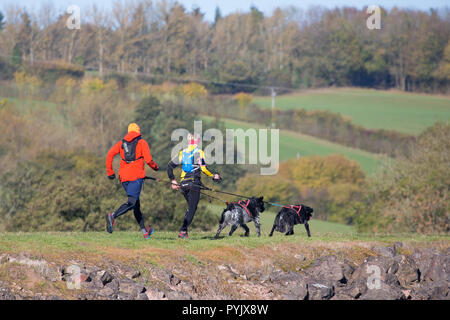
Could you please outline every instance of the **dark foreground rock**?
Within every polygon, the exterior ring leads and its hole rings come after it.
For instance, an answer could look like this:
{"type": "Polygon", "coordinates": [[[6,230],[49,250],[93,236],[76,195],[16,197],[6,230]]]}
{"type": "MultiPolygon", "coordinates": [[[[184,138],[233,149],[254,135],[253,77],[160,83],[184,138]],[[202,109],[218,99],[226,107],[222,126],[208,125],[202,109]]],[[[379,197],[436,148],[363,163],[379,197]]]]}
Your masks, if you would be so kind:
{"type": "Polygon", "coordinates": [[[402,254],[402,243],[397,243],[390,247],[372,247],[373,255],[367,256],[359,265],[334,255],[323,256],[309,262],[303,255],[294,271],[283,270],[272,263],[258,268],[243,268],[243,264],[205,264],[192,268],[182,269],[182,263],[173,269],[153,266],[141,266],[139,270],[127,265],[112,261],[107,262],[105,267],[86,265],[79,261],[71,261],[65,266],[24,255],[0,254],[0,267],[3,273],[11,276],[0,279],[0,300],[31,299],[45,300],[70,299],[95,300],[180,300],[203,299],[276,299],[301,300],[402,300],[406,299],[419,300],[450,300],[450,250],[418,249],[409,254],[402,254]],[[27,280],[23,283],[17,280],[23,278],[27,280]],[[60,290],[65,285],[68,289],[60,290]]]}

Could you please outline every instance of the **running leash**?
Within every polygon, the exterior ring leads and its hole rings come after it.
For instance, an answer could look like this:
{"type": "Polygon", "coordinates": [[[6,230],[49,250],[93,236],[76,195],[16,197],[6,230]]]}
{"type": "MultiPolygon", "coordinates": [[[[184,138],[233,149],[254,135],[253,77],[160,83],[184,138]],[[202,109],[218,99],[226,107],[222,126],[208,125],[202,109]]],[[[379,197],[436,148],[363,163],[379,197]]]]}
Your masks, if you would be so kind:
{"type": "MultiPolygon", "coordinates": [[[[224,194],[242,198],[250,199],[251,197],[223,191],[210,188],[202,184],[199,185],[200,189],[200,190],[204,190],[212,192],[224,194]]],[[[225,203],[230,203],[222,199],[215,197],[212,196],[203,192],[187,187],[184,188],[199,192],[202,194],[225,203]]],[[[172,183],[171,181],[163,181],[160,178],[148,177],[147,176],[143,179],[148,179],[157,181],[158,182],[162,182],[179,186],[179,184],[172,183]]],[[[262,201],[265,203],[270,205],[284,208],[285,207],[289,207],[289,206],[281,204],[271,202],[267,201],[262,201]]]]}
{"type": "MultiPolygon", "coordinates": [[[[224,203],[228,203],[228,202],[224,200],[217,197],[215,197],[207,193],[202,192],[201,190],[206,190],[213,191],[202,184],[198,185],[198,186],[200,190],[199,190],[185,186],[183,188],[193,191],[198,192],[203,195],[208,196],[206,197],[210,198],[210,203],[212,199],[218,200],[224,203]]],[[[161,180],[163,179],[146,176],[145,178],[144,176],[144,180],[152,180],[157,182],[161,182],[172,185],[176,185],[180,187],[182,187],[177,183],[173,183],[170,181],[165,181],[161,180]]]]}

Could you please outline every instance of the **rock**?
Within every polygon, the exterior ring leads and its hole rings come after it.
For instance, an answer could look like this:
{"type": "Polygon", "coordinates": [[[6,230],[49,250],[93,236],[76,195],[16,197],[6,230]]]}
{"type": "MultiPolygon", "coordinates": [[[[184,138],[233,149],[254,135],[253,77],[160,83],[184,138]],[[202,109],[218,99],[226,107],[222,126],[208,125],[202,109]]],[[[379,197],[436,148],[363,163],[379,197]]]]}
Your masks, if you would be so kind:
{"type": "Polygon", "coordinates": [[[335,293],[333,297],[329,300],[354,300],[354,298],[353,297],[343,293],[335,293]]]}
{"type": "Polygon", "coordinates": [[[398,249],[403,247],[403,243],[401,242],[394,242],[393,245],[393,247],[396,253],[398,252],[398,249]]]}
{"type": "Polygon", "coordinates": [[[431,281],[422,283],[420,286],[412,290],[410,294],[413,300],[450,300],[450,290],[448,281],[441,280],[439,281],[431,281]]]}
{"type": "Polygon", "coordinates": [[[118,293],[120,284],[119,281],[120,280],[114,279],[113,280],[105,285],[105,287],[107,287],[111,289],[114,293],[118,293]]]}
{"type": "Polygon", "coordinates": [[[168,300],[192,300],[192,298],[188,293],[175,291],[171,291],[167,293],[167,296],[168,300]]]}
{"type": "Polygon", "coordinates": [[[1,287],[0,290],[0,300],[16,300],[16,298],[14,294],[12,293],[10,289],[5,287],[1,287]]]}
{"type": "Polygon", "coordinates": [[[104,288],[99,291],[99,293],[100,295],[108,297],[113,295],[114,293],[115,295],[115,291],[110,287],[106,286],[104,288]]]}
{"type": "Polygon", "coordinates": [[[271,283],[272,290],[277,292],[287,300],[304,300],[307,296],[308,293],[307,286],[305,279],[299,274],[295,272],[290,272],[286,273],[281,271],[275,271],[269,276],[269,280],[271,283]]]}
{"type": "Polygon", "coordinates": [[[80,281],[83,282],[91,282],[92,280],[92,279],[89,274],[83,273],[81,273],[80,276],[80,281]]]}
{"type": "Polygon", "coordinates": [[[381,281],[386,282],[386,278],[389,272],[392,276],[398,269],[398,263],[396,266],[396,261],[392,259],[382,256],[370,256],[354,271],[352,275],[351,280],[355,280],[356,279],[361,278],[365,280],[371,276],[375,276],[379,273],[381,281]]]}
{"type": "Polygon", "coordinates": [[[114,269],[114,271],[124,276],[129,279],[135,279],[141,276],[141,272],[140,271],[128,266],[115,266],[114,269]]]}
{"type": "Polygon", "coordinates": [[[100,279],[103,285],[105,285],[113,280],[115,278],[107,271],[102,271],[100,274],[100,279]]]}
{"type": "Polygon", "coordinates": [[[314,261],[311,267],[310,267],[304,271],[315,278],[322,279],[328,281],[337,282],[346,281],[343,270],[340,263],[337,260],[335,256],[327,256],[314,261]]]}
{"type": "Polygon", "coordinates": [[[119,282],[119,292],[123,294],[129,295],[130,299],[134,299],[141,293],[145,292],[145,287],[141,284],[128,279],[125,279],[119,282]]]}
{"type": "Polygon", "coordinates": [[[335,290],[334,289],[333,283],[331,281],[327,282],[321,281],[310,281],[312,282],[308,282],[307,286],[308,290],[308,295],[307,299],[310,300],[327,300],[331,299],[334,295],[335,290]]]}
{"type": "Polygon", "coordinates": [[[446,254],[442,254],[438,251],[434,249],[425,248],[427,249],[417,250],[410,257],[415,263],[419,269],[420,281],[442,281],[440,280],[450,281],[450,255],[446,254]]]}
{"type": "Polygon", "coordinates": [[[306,257],[301,254],[296,254],[293,256],[301,262],[305,261],[306,259],[306,257]]]}
{"type": "Polygon", "coordinates": [[[400,285],[405,288],[410,288],[418,284],[419,280],[419,270],[416,264],[412,259],[404,255],[400,255],[395,257],[398,264],[398,267],[395,273],[400,285]]]}
{"type": "Polygon", "coordinates": [[[356,298],[357,298],[363,294],[369,289],[382,283],[388,284],[394,286],[399,283],[394,271],[398,270],[398,265],[393,259],[382,256],[371,256],[366,259],[359,267],[355,269],[349,280],[348,290],[348,294],[356,298]]]}
{"type": "Polygon", "coordinates": [[[146,293],[142,292],[144,293],[140,293],[137,297],[136,300],[149,300],[148,295],[147,297],[146,293]]]}
{"type": "Polygon", "coordinates": [[[181,283],[181,280],[173,274],[172,273],[169,279],[169,282],[170,284],[175,286],[181,283]]]}
{"type": "Polygon", "coordinates": [[[55,282],[61,279],[60,274],[58,268],[49,265],[47,261],[40,259],[33,259],[28,256],[29,255],[21,254],[17,256],[13,256],[7,255],[2,257],[3,262],[15,263],[26,266],[32,268],[44,278],[53,282],[55,282]]]}
{"type": "Polygon", "coordinates": [[[341,289],[337,288],[340,290],[336,293],[336,295],[343,296],[347,296],[352,298],[353,299],[358,299],[361,295],[361,294],[366,292],[367,290],[367,286],[365,283],[359,282],[353,282],[352,284],[348,285],[341,289]]]}
{"type": "Polygon", "coordinates": [[[416,264],[418,266],[421,277],[420,276],[420,281],[423,281],[424,277],[428,272],[431,266],[431,263],[433,259],[437,256],[439,256],[439,252],[434,249],[426,248],[419,250],[415,250],[411,256],[410,257],[416,264]]]}
{"type": "Polygon", "coordinates": [[[288,283],[288,288],[284,291],[285,293],[284,297],[288,300],[303,300],[307,298],[308,292],[306,282],[302,280],[297,280],[297,281],[290,283],[288,283]]]}
{"type": "Polygon", "coordinates": [[[350,279],[355,269],[348,262],[344,262],[341,266],[344,276],[344,280],[343,278],[340,282],[345,284],[346,283],[348,282],[348,279],[350,279]]]}
{"type": "Polygon", "coordinates": [[[373,248],[373,252],[374,251],[385,257],[392,258],[396,255],[396,251],[395,246],[391,247],[389,247],[377,246],[373,248]]]}
{"type": "Polygon", "coordinates": [[[388,285],[382,282],[380,288],[368,289],[365,293],[360,296],[359,300],[404,300],[405,298],[404,294],[401,289],[394,287],[388,285]]]}
{"type": "Polygon", "coordinates": [[[436,255],[432,259],[429,265],[427,272],[423,274],[422,281],[441,281],[441,280],[449,282],[450,280],[450,256],[436,255]]]}
{"type": "Polygon", "coordinates": [[[164,292],[158,289],[151,288],[147,288],[146,292],[145,293],[147,296],[149,300],[167,300],[167,298],[164,292]]]}

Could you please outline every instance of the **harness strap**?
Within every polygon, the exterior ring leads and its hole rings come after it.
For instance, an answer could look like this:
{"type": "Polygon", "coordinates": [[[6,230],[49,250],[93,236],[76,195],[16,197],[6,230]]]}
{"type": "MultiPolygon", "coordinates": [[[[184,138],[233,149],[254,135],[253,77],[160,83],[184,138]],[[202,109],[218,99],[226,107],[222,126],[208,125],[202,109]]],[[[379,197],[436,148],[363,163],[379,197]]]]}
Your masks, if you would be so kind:
{"type": "Polygon", "coordinates": [[[301,205],[295,206],[296,205],[291,205],[289,206],[283,206],[283,208],[287,208],[292,210],[295,211],[301,221],[300,212],[302,207],[301,205]],[[293,209],[296,208],[297,208],[298,206],[298,210],[293,209]]]}
{"type": "Polygon", "coordinates": [[[128,161],[123,158],[121,159],[128,164],[132,163],[136,161],[145,158],[141,156],[141,157],[138,158],[134,160],[130,161],[128,161]]]}
{"type": "Polygon", "coordinates": [[[249,198],[247,201],[241,200],[237,202],[226,202],[226,204],[236,204],[242,207],[247,213],[250,219],[251,218],[252,218],[251,214],[248,209],[248,206],[250,202],[249,198]],[[243,204],[245,201],[245,205],[243,204]]]}

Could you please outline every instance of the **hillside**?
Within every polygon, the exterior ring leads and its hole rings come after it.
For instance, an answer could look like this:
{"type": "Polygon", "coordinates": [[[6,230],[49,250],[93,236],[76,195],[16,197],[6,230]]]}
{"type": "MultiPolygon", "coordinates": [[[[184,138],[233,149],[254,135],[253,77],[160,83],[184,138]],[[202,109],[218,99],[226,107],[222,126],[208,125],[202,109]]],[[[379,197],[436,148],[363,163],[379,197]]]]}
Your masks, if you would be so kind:
{"type": "Polygon", "coordinates": [[[295,236],[287,237],[278,233],[271,238],[265,236],[244,238],[238,232],[231,238],[226,237],[212,241],[212,233],[192,232],[189,241],[176,240],[176,233],[156,232],[151,240],[145,242],[138,232],[95,233],[0,233],[0,299],[153,299],[157,300],[190,299],[310,299],[411,299],[448,298],[449,252],[450,237],[446,236],[431,236],[403,235],[378,237],[365,235],[317,234],[313,228],[313,238],[307,239],[301,229],[297,227],[295,236]],[[371,265],[381,269],[381,290],[373,290],[366,285],[369,274],[364,270],[371,265]],[[79,289],[69,286],[70,280],[80,279],[79,289]],[[79,271],[80,277],[72,278],[79,271]]]}
{"type": "MultiPolygon", "coordinates": [[[[439,95],[430,95],[381,90],[350,88],[335,88],[314,90],[277,96],[275,107],[281,109],[293,109],[300,108],[308,110],[326,110],[344,115],[357,124],[370,129],[389,129],[411,134],[418,134],[437,121],[450,121],[450,97],[439,95]]],[[[271,108],[272,104],[271,97],[256,97],[253,101],[262,108],[271,108]]]]}
{"type": "MultiPolygon", "coordinates": [[[[368,174],[375,173],[384,157],[358,149],[348,147],[322,139],[286,130],[280,130],[280,147],[279,151],[280,161],[285,161],[289,159],[296,158],[298,155],[303,156],[319,155],[324,156],[332,154],[341,154],[359,163],[362,169],[368,174]]],[[[233,129],[241,128],[246,130],[252,128],[265,128],[261,125],[251,124],[245,122],[228,119],[221,119],[226,128],[233,129]]],[[[211,117],[202,117],[207,120],[212,119],[211,117]]]]}

